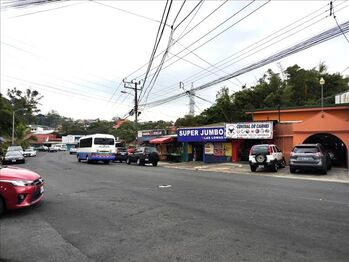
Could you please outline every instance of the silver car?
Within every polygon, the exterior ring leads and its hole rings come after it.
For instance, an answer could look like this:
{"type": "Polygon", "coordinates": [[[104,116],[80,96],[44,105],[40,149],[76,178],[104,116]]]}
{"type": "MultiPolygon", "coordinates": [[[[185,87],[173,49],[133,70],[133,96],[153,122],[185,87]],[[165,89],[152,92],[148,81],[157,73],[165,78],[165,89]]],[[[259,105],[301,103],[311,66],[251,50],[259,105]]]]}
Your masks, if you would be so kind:
{"type": "Polygon", "coordinates": [[[327,174],[327,170],[331,169],[332,165],[330,155],[326,151],[321,144],[300,144],[295,146],[290,156],[290,173],[294,173],[298,170],[304,170],[319,171],[323,174],[327,174]]]}

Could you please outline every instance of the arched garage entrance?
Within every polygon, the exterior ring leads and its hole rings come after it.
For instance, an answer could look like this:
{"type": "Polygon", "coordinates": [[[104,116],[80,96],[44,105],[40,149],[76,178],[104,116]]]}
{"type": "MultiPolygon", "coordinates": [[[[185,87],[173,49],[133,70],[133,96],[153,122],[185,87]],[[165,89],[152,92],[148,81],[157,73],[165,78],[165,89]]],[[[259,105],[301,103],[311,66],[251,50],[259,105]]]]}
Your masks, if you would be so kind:
{"type": "Polygon", "coordinates": [[[347,148],[344,142],[336,136],[333,135],[328,133],[318,133],[320,134],[315,134],[310,136],[306,139],[305,139],[304,143],[310,144],[315,143],[321,143],[325,148],[331,154],[332,162],[333,166],[342,167],[347,167],[348,165],[347,161],[348,157],[348,153],[347,148]]]}

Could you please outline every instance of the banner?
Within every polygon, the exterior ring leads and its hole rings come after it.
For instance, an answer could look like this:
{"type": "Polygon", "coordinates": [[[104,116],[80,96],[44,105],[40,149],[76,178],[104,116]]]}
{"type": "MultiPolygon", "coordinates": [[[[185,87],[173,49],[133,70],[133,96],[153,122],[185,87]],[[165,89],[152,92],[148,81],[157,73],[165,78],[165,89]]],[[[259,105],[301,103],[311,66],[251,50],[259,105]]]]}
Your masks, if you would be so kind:
{"type": "Polygon", "coordinates": [[[221,141],[225,141],[225,128],[223,127],[209,127],[207,128],[188,128],[178,129],[177,132],[177,138],[178,142],[198,142],[221,141]]]}
{"type": "Polygon", "coordinates": [[[272,139],[273,137],[273,124],[272,120],[267,122],[248,122],[236,123],[226,124],[226,138],[231,139],[272,139]]]}

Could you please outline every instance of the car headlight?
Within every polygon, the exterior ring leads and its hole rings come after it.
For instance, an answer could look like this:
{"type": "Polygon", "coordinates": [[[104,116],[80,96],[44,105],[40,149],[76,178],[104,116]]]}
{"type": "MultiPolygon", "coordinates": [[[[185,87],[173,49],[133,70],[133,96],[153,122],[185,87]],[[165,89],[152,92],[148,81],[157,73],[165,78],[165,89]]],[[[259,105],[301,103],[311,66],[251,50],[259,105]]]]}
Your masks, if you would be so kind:
{"type": "Polygon", "coordinates": [[[33,182],[34,181],[24,180],[0,180],[0,182],[6,182],[12,184],[14,186],[28,186],[32,184],[33,182]]]}

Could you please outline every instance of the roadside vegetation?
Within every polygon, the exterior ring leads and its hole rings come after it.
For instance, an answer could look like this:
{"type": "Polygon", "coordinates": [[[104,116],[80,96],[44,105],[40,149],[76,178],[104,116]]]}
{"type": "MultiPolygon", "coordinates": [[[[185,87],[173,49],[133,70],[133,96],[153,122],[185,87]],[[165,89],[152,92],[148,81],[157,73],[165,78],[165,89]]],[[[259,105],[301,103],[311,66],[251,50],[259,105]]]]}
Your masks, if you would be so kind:
{"type": "MultiPolygon", "coordinates": [[[[335,95],[348,90],[349,78],[337,73],[328,73],[325,63],[320,63],[318,67],[307,70],[295,65],[289,67],[279,73],[274,72],[270,69],[257,81],[256,85],[250,87],[242,86],[240,91],[231,93],[228,87],[222,87],[216,96],[214,104],[195,117],[187,115],[173,122],[159,121],[138,123],[137,130],[166,129],[174,125],[180,127],[205,125],[222,122],[231,122],[252,120],[244,112],[264,108],[270,108],[302,106],[319,106],[321,102],[321,89],[318,81],[322,76],[326,82],[324,89],[324,104],[329,105],[335,103],[335,95]]],[[[38,107],[43,96],[38,91],[28,89],[24,92],[14,88],[7,91],[7,99],[0,94],[0,134],[7,142],[3,143],[4,148],[10,143],[12,131],[12,113],[15,109],[15,143],[26,147],[30,142],[29,130],[26,125],[32,124],[45,125],[53,128],[61,135],[85,135],[97,133],[108,133],[120,138],[130,144],[136,138],[136,130],[133,121],[123,121],[116,129],[112,127],[120,120],[107,121],[97,119],[93,121],[81,120],[76,120],[59,115],[57,111],[51,111],[45,115],[40,113],[38,107]]]]}

